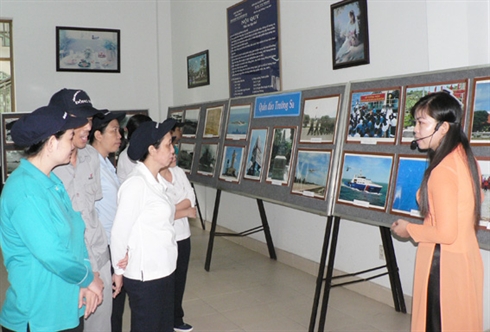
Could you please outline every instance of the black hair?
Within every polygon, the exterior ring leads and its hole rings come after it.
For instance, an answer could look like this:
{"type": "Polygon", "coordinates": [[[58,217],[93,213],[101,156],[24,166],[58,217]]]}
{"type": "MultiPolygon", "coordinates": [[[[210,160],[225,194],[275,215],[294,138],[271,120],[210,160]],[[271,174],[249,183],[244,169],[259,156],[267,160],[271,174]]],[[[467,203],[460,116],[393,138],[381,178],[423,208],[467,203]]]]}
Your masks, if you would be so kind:
{"type": "Polygon", "coordinates": [[[96,131],[100,131],[103,134],[111,121],[109,121],[102,124],[97,128],[96,129],[92,128],[89,134],[89,143],[92,145],[95,139],[95,133],[96,131]]]}
{"type": "Polygon", "coordinates": [[[44,146],[51,136],[55,136],[55,138],[59,140],[66,132],[67,131],[60,131],[56,133],[52,135],[51,135],[37,143],[34,144],[26,148],[25,148],[24,152],[26,157],[33,157],[39,154],[42,150],[44,146]]]}
{"type": "Polygon", "coordinates": [[[422,216],[426,216],[429,212],[430,208],[428,198],[428,180],[433,169],[450,153],[460,145],[462,146],[465,152],[466,162],[469,169],[472,181],[475,200],[474,213],[475,230],[478,225],[481,214],[481,185],[478,165],[470,146],[469,141],[462,128],[461,122],[463,113],[461,104],[454,96],[444,91],[430,94],[421,98],[411,109],[411,114],[415,119],[415,113],[418,111],[426,112],[427,115],[435,119],[438,123],[439,128],[445,121],[449,125],[449,129],[442,139],[436,150],[428,149],[429,165],[424,174],[420,189],[420,200],[419,205],[422,216]]]}
{"type": "Polygon", "coordinates": [[[149,116],[142,114],[134,114],[128,121],[126,125],[126,128],[128,132],[128,135],[127,139],[129,140],[134,132],[139,126],[140,124],[145,122],[152,121],[152,120],[149,116]]]}

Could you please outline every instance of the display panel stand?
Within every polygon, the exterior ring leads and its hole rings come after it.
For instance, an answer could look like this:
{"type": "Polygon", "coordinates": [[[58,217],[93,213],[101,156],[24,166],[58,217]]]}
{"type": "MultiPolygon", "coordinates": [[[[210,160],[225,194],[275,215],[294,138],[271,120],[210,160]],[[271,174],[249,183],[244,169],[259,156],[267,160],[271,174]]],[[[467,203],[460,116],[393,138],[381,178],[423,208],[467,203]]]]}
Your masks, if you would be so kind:
{"type": "Polygon", "coordinates": [[[197,197],[196,191],[195,190],[194,183],[191,182],[191,185],[194,191],[195,199],[196,206],[198,214],[200,219],[201,225],[203,230],[205,230],[205,226],[204,219],[203,219],[199,203],[197,197]]]}
{"type": "Polygon", "coordinates": [[[309,328],[309,332],[313,332],[315,327],[321,291],[323,284],[325,285],[321,307],[318,331],[323,332],[325,326],[329,296],[331,288],[366,281],[389,274],[390,282],[395,310],[398,312],[406,313],[406,308],[394,250],[390,229],[387,227],[379,226],[385,254],[386,264],[381,266],[353,273],[336,276],[333,276],[334,263],[340,224],[340,217],[329,216],[327,222],[318,275],[317,277],[316,288],[309,328]],[[338,279],[355,276],[382,269],[386,268],[388,271],[366,278],[362,278],[357,280],[332,284],[333,279],[338,279]],[[324,278],[326,259],[329,250],[329,260],[326,269],[326,277],[324,278]]]}
{"type": "Polygon", "coordinates": [[[206,258],[205,265],[205,270],[208,271],[210,270],[210,266],[214,241],[215,236],[227,236],[242,237],[246,236],[262,231],[264,231],[270,258],[276,260],[277,258],[271,236],[270,230],[265,212],[263,201],[261,199],[257,199],[257,203],[262,223],[262,225],[253,228],[239,233],[230,233],[216,232],[217,220],[219,208],[221,193],[221,189],[217,189],[210,233],[206,258]]]}

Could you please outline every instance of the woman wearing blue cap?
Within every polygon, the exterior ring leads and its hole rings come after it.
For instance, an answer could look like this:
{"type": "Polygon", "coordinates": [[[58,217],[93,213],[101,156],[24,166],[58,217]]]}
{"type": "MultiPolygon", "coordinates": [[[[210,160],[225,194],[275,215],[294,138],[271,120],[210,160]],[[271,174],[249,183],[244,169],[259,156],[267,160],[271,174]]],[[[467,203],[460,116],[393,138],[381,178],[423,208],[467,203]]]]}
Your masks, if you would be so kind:
{"type": "Polygon", "coordinates": [[[175,207],[165,193],[162,177],[159,173],[160,169],[170,166],[174,155],[173,141],[171,131],[177,121],[168,119],[161,123],[151,121],[142,123],[131,137],[127,155],[133,160],[138,160],[137,164],[126,180],[121,186],[118,193],[118,206],[111,234],[111,252],[116,284],[115,295],[119,292],[123,282],[128,295],[131,311],[131,332],[152,331],[173,332],[174,294],[174,271],[176,267],[177,253],[174,225],[175,207]],[[127,252],[129,260],[125,270],[114,263],[125,257],[127,252]]]}
{"type": "Polygon", "coordinates": [[[0,323],[3,331],[83,331],[83,317],[87,318],[102,300],[103,281],[93,274],[84,240],[84,223],[79,213],[74,211],[69,198],[60,179],[51,172],[55,166],[67,163],[74,148],[72,141],[75,128],[85,125],[87,119],[72,117],[56,106],[46,106],[20,118],[11,129],[12,139],[17,146],[26,147],[26,159],[22,159],[19,166],[8,178],[0,198],[0,241],[10,284],[0,316],[0,323]]]}

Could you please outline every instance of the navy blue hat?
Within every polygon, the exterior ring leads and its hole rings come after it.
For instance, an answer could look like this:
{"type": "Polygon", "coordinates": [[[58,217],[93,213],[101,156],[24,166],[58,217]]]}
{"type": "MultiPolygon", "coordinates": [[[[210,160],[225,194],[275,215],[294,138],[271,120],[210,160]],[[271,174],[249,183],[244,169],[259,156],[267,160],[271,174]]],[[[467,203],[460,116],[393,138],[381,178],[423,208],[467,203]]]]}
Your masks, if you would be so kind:
{"type": "Polygon", "coordinates": [[[21,147],[29,147],[44,140],[50,136],[59,132],[80,127],[84,125],[89,121],[85,118],[79,118],[71,116],[65,111],[63,109],[56,106],[48,105],[39,108],[32,112],[23,116],[12,125],[11,134],[12,138],[15,144],[21,147]]]}
{"type": "Polygon", "coordinates": [[[130,141],[128,149],[128,155],[130,159],[135,160],[139,160],[148,152],[148,147],[154,144],[160,140],[164,136],[173,129],[177,121],[171,118],[167,118],[163,123],[159,123],[152,121],[141,123],[139,127],[135,131],[132,135],[130,141]]]}
{"type": "Polygon", "coordinates": [[[66,89],[66,88],[59,91],[52,96],[50,100],[49,105],[54,105],[60,107],[65,111],[75,116],[80,117],[87,118],[92,117],[101,112],[101,111],[93,107],[90,98],[85,91],[81,90],[71,89],[66,89]]]}
{"type": "Polygon", "coordinates": [[[93,117],[92,124],[92,128],[90,133],[90,137],[93,137],[94,133],[105,125],[115,119],[117,119],[119,123],[125,118],[126,114],[125,112],[117,112],[119,113],[110,112],[109,110],[105,110],[104,114],[102,112],[93,117]]]}

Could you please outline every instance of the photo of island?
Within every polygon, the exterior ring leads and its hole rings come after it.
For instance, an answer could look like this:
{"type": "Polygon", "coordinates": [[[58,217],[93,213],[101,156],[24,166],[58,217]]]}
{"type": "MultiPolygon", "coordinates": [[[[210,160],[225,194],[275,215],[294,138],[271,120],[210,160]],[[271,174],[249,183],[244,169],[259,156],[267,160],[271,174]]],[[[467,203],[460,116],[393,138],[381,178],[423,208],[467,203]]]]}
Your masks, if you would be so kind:
{"type": "Polygon", "coordinates": [[[329,170],[331,155],[331,151],[322,151],[299,149],[297,159],[293,184],[292,189],[292,193],[312,197],[324,199],[326,195],[326,188],[329,170]]]}

